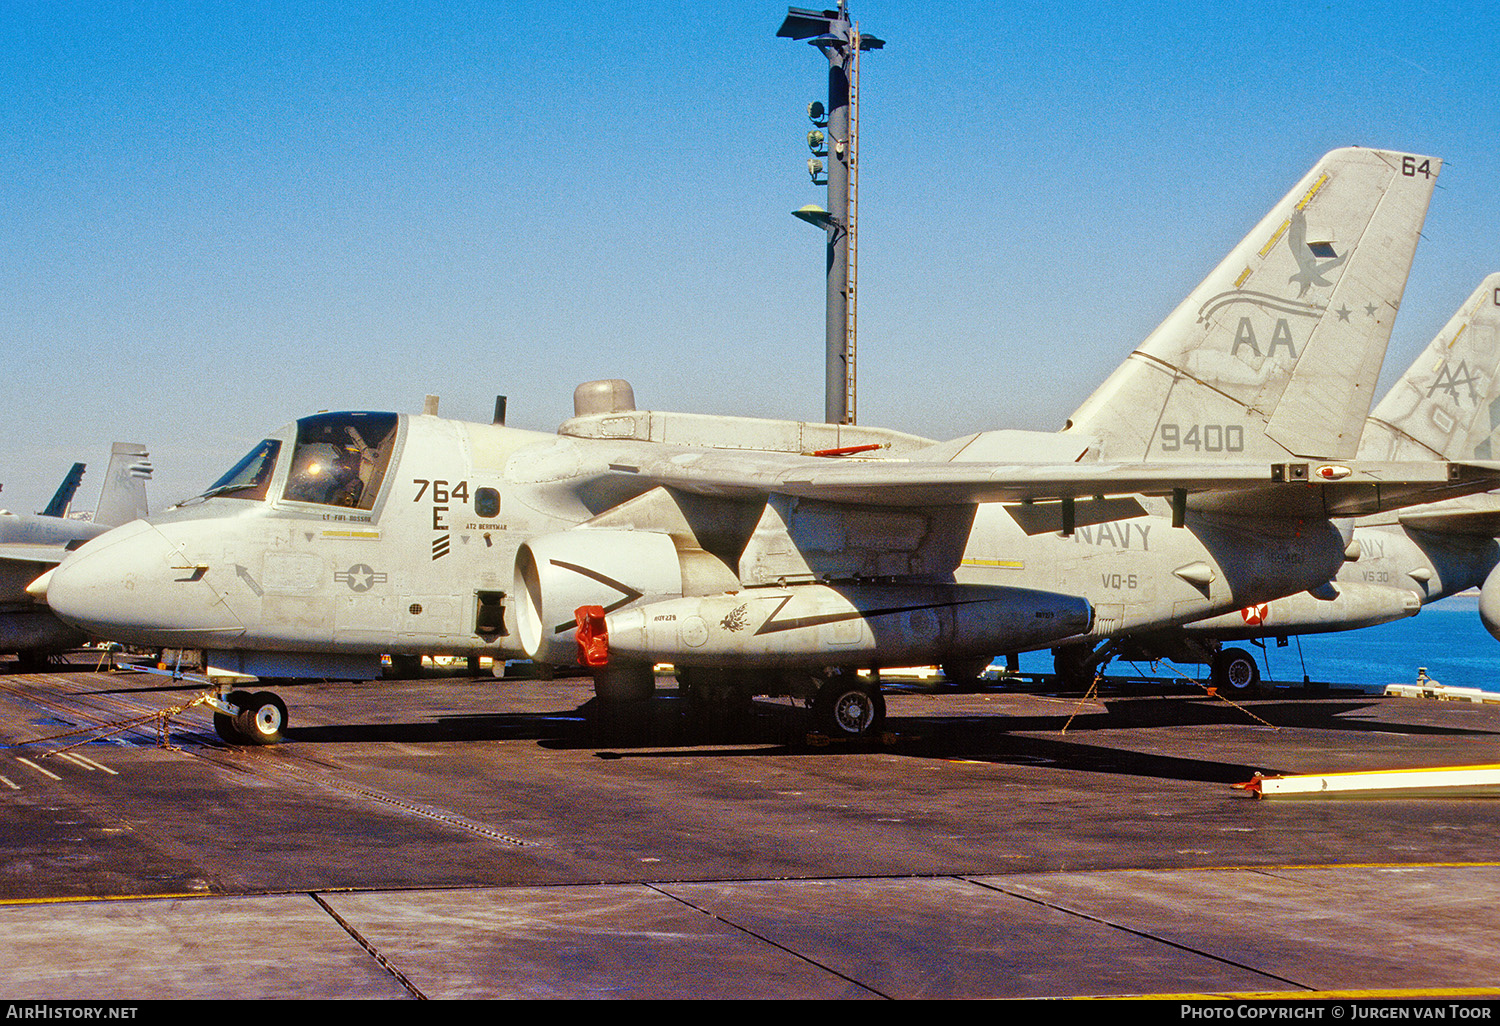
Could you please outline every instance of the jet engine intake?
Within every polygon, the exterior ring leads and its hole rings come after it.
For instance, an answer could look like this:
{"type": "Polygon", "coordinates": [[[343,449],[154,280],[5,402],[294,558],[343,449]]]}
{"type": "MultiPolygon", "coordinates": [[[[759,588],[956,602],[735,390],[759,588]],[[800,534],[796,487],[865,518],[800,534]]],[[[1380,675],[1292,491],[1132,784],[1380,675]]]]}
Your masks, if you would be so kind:
{"type": "Polygon", "coordinates": [[[639,531],[584,528],[531,539],[518,548],[514,574],[518,636],[529,658],[543,663],[572,664],[578,659],[575,612],[580,606],[599,606],[608,614],[640,600],[652,601],[736,587],[739,581],[721,561],[697,548],[681,548],[671,535],[639,531]]]}

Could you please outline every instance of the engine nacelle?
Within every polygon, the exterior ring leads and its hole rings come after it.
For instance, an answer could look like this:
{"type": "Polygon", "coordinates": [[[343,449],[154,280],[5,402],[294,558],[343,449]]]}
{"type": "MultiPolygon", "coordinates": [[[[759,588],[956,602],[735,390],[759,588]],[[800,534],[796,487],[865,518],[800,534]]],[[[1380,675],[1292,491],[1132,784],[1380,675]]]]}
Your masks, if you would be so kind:
{"type": "Polygon", "coordinates": [[[658,601],[616,611],[606,616],[609,658],[724,668],[783,668],[838,665],[889,666],[937,663],[967,656],[985,656],[1043,647],[1090,630],[1093,609],[1083,597],[1008,587],[938,583],[917,585],[810,585],[747,589],[733,593],[658,601]]]}
{"type": "Polygon", "coordinates": [[[515,614],[520,644],[531,659],[544,663],[571,664],[577,660],[575,611],[581,606],[599,606],[609,613],[636,601],[654,601],[738,586],[738,581],[722,562],[699,549],[680,549],[669,534],[603,529],[579,529],[531,539],[518,548],[514,578],[515,614]]]}
{"type": "Polygon", "coordinates": [[[1491,635],[1500,640],[1500,567],[1496,567],[1489,573],[1480,590],[1479,611],[1482,623],[1491,635]]]}

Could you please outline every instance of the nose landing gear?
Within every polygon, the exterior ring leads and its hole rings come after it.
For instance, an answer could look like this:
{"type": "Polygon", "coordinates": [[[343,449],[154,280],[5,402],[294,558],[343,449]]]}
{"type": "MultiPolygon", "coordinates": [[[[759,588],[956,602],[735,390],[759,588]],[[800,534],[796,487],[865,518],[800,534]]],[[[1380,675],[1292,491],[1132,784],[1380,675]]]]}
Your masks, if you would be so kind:
{"type": "Polygon", "coordinates": [[[284,703],[275,693],[234,690],[213,699],[215,732],[229,744],[263,746],[276,744],[283,740],[289,714],[284,703]]]}

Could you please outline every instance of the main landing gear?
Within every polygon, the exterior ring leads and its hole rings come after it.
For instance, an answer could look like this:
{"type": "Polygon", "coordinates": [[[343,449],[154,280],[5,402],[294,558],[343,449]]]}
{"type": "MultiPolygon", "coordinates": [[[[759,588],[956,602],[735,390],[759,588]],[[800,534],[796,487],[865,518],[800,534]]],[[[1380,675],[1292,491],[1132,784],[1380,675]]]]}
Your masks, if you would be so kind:
{"type": "Polygon", "coordinates": [[[215,697],[210,703],[214,709],[214,726],[219,737],[230,744],[263,746],[275,744],[283,740],[288,720],[287,708],[282,700],[274,693],[263,691],[254,693],[243,690],[235,690],[215,697]]]}
{"type": "MultiPolygon", "coordinates": [[[[1224,695],[1239,697],[1252,697],[1261,693],[1262,682],[1259,668],[1253,655],[1245,649],[1236,647],[1206,648],[1196,641],[1191,648],[1165,649],[1158,647],[1139,647],[1126,650],[1126,658],[1166,659],[1209,664],[1211,683],[1224,695]]],[[[1080,643],[1052,649],[1055,676],[1060,686],[1073,690],[1082,690],[1090,686],[1108,663],[1121,652],[1110,641],[1095,647],[1080,643]]]]}
{"type": "Polygon", "coordinates": [[[787,695],[805,703],[811,710],[813,731],[833,739],[844,740],[865,739],[879,734],[885,723],[886,707],[877,671],[863,677],[852,668],[837,667],[816,672],[788,673],[781,676],[780,687],[766,693],[787,695]]]}
{"type": "Polygon", "coordinates": [[[730,671],[682,666],[676,672],[694,720],[716,733],[724,733],[731,724],[751,713],[751,697],[758,695],[791,697],[811,709],[813,730],[828,737],[846,740],[863,739],[880,733],[885,721],[886,709],[877,674],[866,678],[849,669],[792,672],[730,671]]]}
{"type": "Polygon", "coordinates": [[[820,730],[835,738],[852,739],[868,737],[878,733],[884,723],[886,712],[885,702],[877,681],[850,673],[834,673],[829,675],[819,687],[813,700],[814,720],[820,730]]]}
{"type": "Polygon", "coordinates": [[[1218,688],[1230,695],[1249,696],[1259,693],[1261,680],[1258,666],[1251,653],[1239,648],[1223,648],[1215,656],[1211,665],[1211,679],[1218,688]]]}

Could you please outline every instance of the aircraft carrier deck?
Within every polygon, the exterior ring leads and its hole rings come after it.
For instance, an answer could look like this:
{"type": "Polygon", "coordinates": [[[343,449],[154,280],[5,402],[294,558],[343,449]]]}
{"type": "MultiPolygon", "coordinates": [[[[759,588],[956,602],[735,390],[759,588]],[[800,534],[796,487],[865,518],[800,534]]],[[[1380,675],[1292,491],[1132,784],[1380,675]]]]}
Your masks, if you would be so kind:
{"type": "Polygon", "coordinates": [[[600,722],[587,680],[430,679],[279,688],[292,713],[288,742],[268,749],[226,748],[201,705],[177,716],[165,748],[150,721],[82,744],[73,727],[130,722],[198,695],[199,685],[77,666],[0,676],[0,817],[0,996],[13,1000],[145,1000],[165,998],[1016,998],[1122,995],[1409,996],[1473,1002],[1500,993],[1500,804],[1475,796],[1268,802],[1231,788],[1254,774],[1499,762],[1500,706],[1386,698],[1354,691],[1286,692],[1237,705],[1190,688],[1119,689],[1088,700],[1038,689],[966,692],[894,687],[885,738],[864,744],[809,744],[803,711],[762,701],[746,723],[706,733],[690,726],[669,682],[635,723],[600,722]]]}

